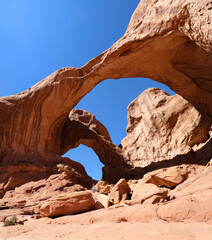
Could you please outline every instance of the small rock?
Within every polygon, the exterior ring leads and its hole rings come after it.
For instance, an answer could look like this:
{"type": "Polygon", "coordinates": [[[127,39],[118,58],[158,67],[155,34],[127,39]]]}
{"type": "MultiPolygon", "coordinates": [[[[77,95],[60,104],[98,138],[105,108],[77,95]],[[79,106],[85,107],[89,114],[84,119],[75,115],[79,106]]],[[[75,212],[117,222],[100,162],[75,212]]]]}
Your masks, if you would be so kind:
{"type": "Polygon", "coordinates": [[[104,208],[108,208],[110,205],[110,199],[107,195],[101,194],[97,195],[97,197],[98,202],[100,202],[103,206],[104,208]]]}
{"type": "Polygon", "coordinates": [[[95,190],[102,194],[106,194],[110,193],[111,189],[111,186],[105,181],[101,181],[103,180],[99,181],[98,182],[93,188],[95,190]]]}
{"type": "Polygon", "coordinates": [[[95,204],[94,209],[97,210],[105,208],[104,207],[98,200],[95,204]]]}

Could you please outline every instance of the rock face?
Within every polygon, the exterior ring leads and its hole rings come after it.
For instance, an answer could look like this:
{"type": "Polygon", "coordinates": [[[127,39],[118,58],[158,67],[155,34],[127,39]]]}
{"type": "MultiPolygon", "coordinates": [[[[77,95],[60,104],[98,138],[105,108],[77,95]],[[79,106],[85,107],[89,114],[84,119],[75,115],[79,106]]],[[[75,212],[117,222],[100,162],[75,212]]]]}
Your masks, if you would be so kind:
{"type": "MultiPolygon", "coordinates": [[[[203,155],[206,160],[211,159],[212,143],[209,134],[212,117],[212,55],[211,2],[207,0],[200,1],[182,0],[141,0],[132,17],[126,32],[112,47],[80,68],[62,68],[26,91],[15,95],[0,98],[0,197],[5,197],[0,201],[1,219],[4,211],[11,210],[16,213],[18,208],[23,210],[25,215],[36,210],[31,206],[40,207],[41,216],[56,216],[87,211],[94,207],[95,202],[90,192],[69,193],[73,191],[81,191],[93,183],[86,173],[82,165],[60,156],[68,150],[81,144],[92,147],[105,165],[103,177],[113,180],[123,175],[131,175],[131,165],[135,170],[148,166],[143,173],[159,162],[171,162],[176,165],[178,156],[195,157],[199,164],[203,164],[203,155]],[[109,78],[116,79],[128,77],[147,77],[167,85],[178,94],[172,97],[157,89],[147,90],[129,106],[127,137],[122,143],[123,151],[112,144],[108,132],[91,114],[80,110],[71,111],[83,97],[102,81],[109,78]],[[111,149],[113,157],[107,155],[111,149]],[[61,191],[66,194],[59,195],[61,191]]],[[[145,201],[143,205],[129,206],[124,209],[103,209],[82,215],[68,217],[64,220],[51,220],[53,224],[66,222],[73,223],[124,223],[124,229],[130,223],[137,223],[154,221],[167,222],[212,222],[212,193],[211,189],[212,171],[210,164],[203,173],[187,180],[173,190],[169,190],[170,197],[166,198],[168,190],[159,188],[151,183],[141,184],[133,182],[133,196],[132,205],[134,200],[145,201]]],[[[129,197],[131,190],[125,179],[121,179],[111,190],[110,197],[115,205],[129,197]]],[[[200,238],[211,239],[211,227],[203,225],[207,231],[192,225],[189,236],[182,235],[187,239],[200,238]]],[[[167,169],[165,174],[160,172],[154,172],[154,177],[147,180],[158,185],[167,183],[167,169]]],[[[171,172],[173,180],[168,179],[168,183],[181,182],[185,172],[175,175],[171,172]]],[[[28,229],[23,234],[27,234],[31,240],[38,232],[30,235],[33,229],[28,229]]],[[[76,239],[82,238],[78,225],[75,229],[76,239]]],[[[138,231],[140,225],[131,225],[132,231],[138,231]]],[[[20,227],[14,227],[15,231],[12,237],[16,237],[20,227]]],[[[112,239],[103,225],[103,233],[112,239]]],[[[141,239],[141,232],[137,232],[137,239],[141,239]]],[[[1,231],[0,235],[7,231],[12,234],[10,229],[1,231]]],[[[146,236],[152,231],[152,224],[146,236]]],[[[152,238],[158,238],[158,231],[152,238]]],[[[166,229],[162,224],[161,231],[166,229]]],[[[87,231],[85,237],[89,239],[87,231]]],[[[164,238],[163,231],[160,238],[164,238]]],[[[168,240],[174,237],[169,235],[168,240]]],[[[115,232],[119,233],[120,227],[115,232]]],[[[20,239],[24,239],[21,233],[20,239]]],[[[95,238],[93,233],[91,240],[95,238]]],[[[178,235],[177,239],[183,237],[178,235]]]]}
{"type": "MultiPolygon", "coordinates": [[[[71,175],[65,172],[58,173],[56,174],[52,174],[48,177],[39,180],[35,178],[35,175],[32,175],[28,182],[18,187],[15,187],[15,189],[6,191],[3,198],[0,201],[0,209],[4,209],[13,215],[16,214],[28,213],[31,214],[38,214],[40,206],[43,202],[52,197],[56,195],[60,195],[61,193],[66,194],[77,191],[83,191],[87,189],[84,185],[92,186],[92,180],[90,177],[90,183],[88,178],[75,171],[75,175],[71,175]]],[[[0,216],[0,222],[4,215],[1,211],[0,216]]],[[[19,177],[25,177],[26,173],[22,173],[19,177]]]]}
{"type": "Polygon", "coordinates": [[[106,195],[102,194],[98,194],[100,195],[97,195],[97,199],[99,203],[100,202],[104,208],[108,208],[110,205],[110,198],[106,195]]]}
{"type": "Polygon", "coordinates": [[[40,213],[42,217],[50,217],[68,215],[72,214],[85,212],[92,209],[94,207],[95,203],[91,193],[89,192],[84,191],[82,192],[78,192],[74,193],[64,194],[53,197],[49,199],[45,202],[42,205],[40,209],[40,213]]]}
{"type": "MultiPolygon", "coordinates": [[[[26,189],[30,188],[32,184],[30,183],[34,182],[34,185],[40,185],[40,181],[44,185],[43,192],[45,188],[49,188],[49,186],[54,186],[47,191],[51,192],[52,196],[54,195],[54,188],[55,182],[54,177],[59,180],[59,179],[63,180],[64,179],[67,183],[69,187],[75,184],[79,184],[83,187],[89,188],[92,186],[93,182],[92,178],[88,176],[83,166],[79,163],[66,158],[57,157],[58,162],[63,162],[63,164],[58,164],[51,168],[51,165],[47,166],[43,165],[43,166],[40,165],[36,166],[36,164],[32,162],[30,163],[25,163],[17,165],[1,166],[0,185],[0,198],[4,196],[7,191],[10,194],[8,195],[13,197],[13,202],[15,202],[16,195],[18,190],[19,192],[19,187],[25,186],[26,189]]],[[[30,199],[37,191],[30,191],[23,193],[23,198],[27,200],[28,196],[30,199]]],[[[34,196],[35,200],[38,196],[34,196]]],[[[18,199],[20,196],[16,198],[18,199]]]]}
{"type": "Polygon", "coordinates": [[[205,141],[208,137],[208,132],[204,121],[201,114],[190,104],[184,99],[178,95],[171,96],[162,90],[156,88],[152,88],[145,91],[128,106],[128,116],[127,137],[122,140],[123,151],[127,156],[135,167],[144,167],[150,164],[150,163],[172,159],[178,155],[184,155],[190,151],[194,145],[205,141]]]}

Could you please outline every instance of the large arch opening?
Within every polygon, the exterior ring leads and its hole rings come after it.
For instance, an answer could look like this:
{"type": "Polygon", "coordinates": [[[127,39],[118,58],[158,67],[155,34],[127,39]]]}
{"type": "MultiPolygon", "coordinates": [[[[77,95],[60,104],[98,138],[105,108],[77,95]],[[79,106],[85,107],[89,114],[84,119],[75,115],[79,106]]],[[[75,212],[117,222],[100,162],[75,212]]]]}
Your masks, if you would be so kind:
{"type": "MultiPolygon", "coordinates": [[[[93,114],[107,129],[111,137],[113,143],[114,143],[118,146],[126,135],[127,119],[127,106],[144,91],[149,88],[154,87],[159,88],[163,90],[171,95],[175,94],[169,87],[165,85],[147,78],[125,78],[117,81],[110,79],[104,81],[98,85],[79,102],[75,109],[82,109],[87,111],[93,114]]],[[[104,166],[100,161],[98,157],[92,149],[81,144],[79,147],[69,150],[64,156],[81,163],[85,167],[86,171],[93,179],[100,180],[102,177],[102,167],[104,166]]]]}

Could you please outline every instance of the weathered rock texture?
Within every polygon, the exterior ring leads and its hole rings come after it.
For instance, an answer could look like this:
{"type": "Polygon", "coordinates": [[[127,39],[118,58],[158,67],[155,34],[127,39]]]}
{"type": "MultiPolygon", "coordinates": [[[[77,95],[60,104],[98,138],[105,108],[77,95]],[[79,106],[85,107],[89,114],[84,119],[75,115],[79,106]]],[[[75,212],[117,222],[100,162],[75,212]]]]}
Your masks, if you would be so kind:
{"type": "Polygon", "coordinates": [[[107,183],[108,182],[102,181],[98,181],[96,185],[93,187],[94,191],[96,191],[102,194],[106,194],[110,193],[112,186],[107,183]]]}
{"type": "Polygon", "coordinates": [[[186,224],[182,223],[169,223],[161,222],[145,223],[141,223],[127,224],[126,222],[106,223],[96,223],[91,225],[85,224],[72,223],[63,221],[63,224],[57,223],[52,223],[52,225],[50,221],[43,222],[45,221],[41,220],[37,223],[33,223],[21,226],[15,226],[12,228],[2,228],[0,235],[2,239],[31,240],[45,240],[48,232],[48,238],[52,240],[57,240],[58,238],[61,240],[65,240],[71,236],[72,239],[84,240],[84,239],[88,240],[99,239],[109,240],[113,239],[120,240],[140,240],[142,235],[142,240],[159,239],[168,239],[177,240],[182,239],[191,240],[198,239],[205,240],[209,240],[212,233],[211,225],[203,223],[190,223],[186,224]]]}
{"type": "Polygon", "coordinates": [[[193,146],[207,140],[209,136],[207,126],[201,114],[187,101],[178,95],[171,96],[167,93],[157,88],[152,88],[145,91],[128,106],[128,116],[127,137],[122,140],[123,151],[127,156],[135,167],[145,167],[151,163],[171,159],[179,155],[184,155],[193,150],[193,146]]]}
{"type": "Polygon", "coordinates": [[[199,239],[210,240],[212,232],[211,228],[212,218],[212,211],[211,207],[212,201],[211,187],[212,175],[212,168],[208,167],[203,173],[199,174],[179,185],[176,189],[170,192],[176,196],[173,200],[157,204],[145,204],[146,200],[143,204],[139,204],[132,206],[116,208],[107,208],[97,211],[93,211],[82,214],[62,217],[53,219],[47,219],[43,218],[39,220],[26,222],[23,226],[14,226],[10,228],[1,228],[0,235],[3,239],[8,239],[12,238],[19,239],[46,239],[46,233],[52,239],[67,239],[70,235],[76,239],[109,239],[114,238],[118,240],[125,239],[142,239],[157,239],[184,239],[188,240],[199,239]],[[105,231],[105,229],[110,229],[110,231],[105,231]]]}
{"type": "Polygon", "coordinates": [[[111,200],[113,204],[117,204],[127,199],[131,191],[131,190],[128,184],[125,179],[120,179],[116,184],[111,190],[110,195],[109,193],[110,200],[111,200]]]}
{"type": "Polygon", "coordinates": [[[102,194],[98,194],[100,195],[97,195],[97,201],[101,203],[104,208],[106,208],[110,206],[110,198],[106,195],[102,194]]]}
{"type": "MultiPolygon", "coordinates": [[[[0,170],[1,174],[0,182],[8,182],[10,177],[15,171],[8,173],[6,169],[8,165],[17,169],[22,169],[25,165],[54,168],[56,164],[64,162],[60,157],[62,151],[62,142],[64,129],[69,113],[78,102],[99,83],[108,78],[116,79],[128,77],[147,77],[165,84],[193,104],[203,116],[206,126],[210,128],[212,115],[212,91],[211,78],[212,74],[211,13],[211,4],[209,0],[198,1],[184,0],[158,0],[142,0],[133,15],[127,30],[123,37],[109,49],[80,68],[64,68],[57,71],[26,91],[15,95],[0,98],[0,170]]],[[[112,174],[107,168],[105,172],[112,174]]]]}
{"type": "Polygon", "coordinates": [[[81,191],[83,192],[78,192],[66,194],[62,194],[57,196],[55,196],[49,199],[45,202],[43,203],[40,209],[40,213],[42,217],[48,217],[61,216],[79,213],[85,212],[91,210],[94,206],[95,202],[93,198],[91,193],[86,191],[81,191]]]}
{"type": "Polygon", "coordinates": [[[133,192],[132,199],[138,199],[142,203],[147,200],[151,200],[152,205],[153,204],[157,203],[161,201],[162,203],[167,198],[168,190],[167,188],[160,188],[156,186],[151,183],[145,183],[141,181],[137,184],[137,185],[133,192]]]}
{"type": "Polygon", "coordinates": [[[143,180],[144,178],[144,182],[149,183],[151,183],[157,186],[165,186],[169,188],[172,188],[178,185],[182,182],[187,179],[189,173],[189,169],[184,165],[185,166],[173,166],[173,167],[156,170],[152,172],[145,174],[143,180]]]}
{"type": "MultiPolygon", "coordinates": [[[[66,134],[70,135],[67,127],[69,120],[69,113],[80,100],[99,83],[108,78],[116,79],[128,77],[147,77],[165,84],[181,96],[170,97],[162,92],[155,96],[163,101],[154,107],[163,113],[163,103],[173,101],[176,110],[170,108],[171,114],[166,113],[162,118],[157,114],[152,117],[146,117],[153,130],[145,123],[142,129],[142,135],[148,134],[145,140],[150,142],[154,133],[155,137],[150,149],[146,149],[147,153],[143,151],[137,139],[130,140],[134,141],[139,151],[131,153],[124,148],[131,158],[132,165],[139,167],[154,161],[163,160],[166,155],[170,158],[180,154],[186,154],[188,150],[195,151],[195,157],[201,161],[204,152],[209,160],[211,156],[211,140],[205,143],[211,125],[212,111],[212,47],[211,1],[207,0],[198,1],[184,0],[141,0],[131,20],[125,35],[109,49],[94,59],[81,68],[64,68],[57,71],[26,91],[15,95],[0,98],[0,172],[1,194],[1,214],[9,208],[11,204],[17,203],[17,207],[28,207],[29,214],[36,198],[39,204],[57,192],[62,191],[81,190],[82,186],[70,185],[77,181],[82,181],[86,184],[92,182],[86,174],[83,167],[70,160],[60,157],[73,143],[66,142],[66,134]],[[163,123],[172,124],[159,130],[156,126],[160,127],[159,118],[163,123]],[[180,116],[191,121],[185,126],[180,116]],[[168,143],[173,146],[168,146],[163,139],[168,136],[168,143]],[[34,193],[32,199],[26,197],[27,201],[22,198],[34,193]],[[136,159],[143,159],[141,165],[136,159]],[[159,141],[165,143],[160,146],[159,141]],[[158,149],[152,151],[154,146],[158,149]],[[158,144],[155,140],[158,136],[158,144]],[[58,168],[61,173],[57,174],[58,168]],[[191,104],[190,106],[183,98],[191,104]],[[150,158],[147,163],[148,154],[150,158]]],[[[212,223],[212,194],[211,190],[212,170],[210,166],[203,173],[186,181],[170,193],[172,200],[161,204],[138,205],[113,209],[106,209],[60,219],[53,219],[45,225],[44,235],[38,224],[34,226],[28,225],[20,226],[9,229],[1,229],[0,236],[4,238],[13,237],[17,239],[46,239],[46,231],[51,239],[64,239],[71,235],[75,239],[96,239],[103,233],[105,239],[131,239],[146,239],[155,238],[180,239],[211,239],[211,226],[200,223],[196,224],[188,222],[197,222],[212,223]],[[166,225],[167,222],[187,222],[188,225],[173,224],[166,225]],[[154,229],[155,223],[143,224],[155,220],[159,221],[154,229]],[[117,228],[110,231],[104,231],[112,226],[117,228]],[[61,224],[69,224],[66,228],[61,224]]],[[[121,190],[117,187],[116,191],[111,190],[118,202],[126,198],[130,191],[129,189],[120,194],[121,190]]],[[[112,167],[113,171],[106,165],[105,171],[106,175],[116,175],[119,168],[112,167]]],[[[152,101],[145,101],[143,105],[149,108],[158,100],[152,101]]],[[[104,164],[113,164],[111,159],[101,157],[104,164]]],[[[135,122],[143,122],[144,117],[136,119],[140,115],[135,112],[135,122]]],[[[86,143],[83,135],[78,140],[86,143]]],[[[97,145],[92,143],[92,147],[98,149],[97,145]]],[[[124,165],[128,163],[124,160],[124,165]]]]}
{"type": "Polygon", "coordinates": [[[2,199],[0,199],[0,221],[2,221],[5,215],[7,216],[8,213],[13,215],[18,214],[30,215],[39,213],[39,209],[43,202],[52,197],[56,195],[65,194],[73,192],[87,190],[82,186],[88,185],[92,186],[92,178],[89,183],[89,178],[82,175],[75,170],[71,172],[74,174],[64,171],[56,174],[52,174],[48,177],[42,177],[40,174],[36,179],[35,175],[31,175],[31,179],[25,178],[32,172],[26,173],[26,172],[21,175],[15,179],[11,177],[13,182],[13,180],[17,179],[18,183],[22,180],[18,178],[24,178],[23,182],[28,181],[28,182],[19,186],[16,185],[15,189],[11,190],[7,190],[2,199]],[[5,213],[1,210],[5,209],[5,213]]]}

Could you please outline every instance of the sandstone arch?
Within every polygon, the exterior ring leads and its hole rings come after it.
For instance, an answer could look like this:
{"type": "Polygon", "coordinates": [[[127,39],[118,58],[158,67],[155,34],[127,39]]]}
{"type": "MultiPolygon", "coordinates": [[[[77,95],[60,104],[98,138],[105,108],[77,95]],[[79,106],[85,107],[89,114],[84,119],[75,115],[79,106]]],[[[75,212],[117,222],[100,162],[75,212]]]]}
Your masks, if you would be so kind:
{"type": "Polygon", "coordinates": [[[64,68],[57,71],[26,91],[12,96],[0,98],[0,140],[1,144],[0,157],[1,167],[29,162],[39,165],[46,164],[52,166],[57,162],[61,152],[61,136],[64,125],[68,118],[69,113],[80,100],[85,95],[99,83],[108,78],[116,79],[128,77],[147,77],[165,84],[189,101],[203,114],[206,128],[211,125],[212,111],[212,55],[210,1],[206,0],[194,3],[189,0],[172,0],[166,1],[162,0],[156,1],[141,0],[131,20],[125,35],[109,49],[79,69],[73,68],[64,68]]]}
{"type": "Polygon", "coordinates": [[[127,174],[131,167],[127,162],[128,160],[121,148],[117,147],[112,141],[108,132],[104,125],[96,119],[94,115],[84,110],[79,109],[75,109],[70,112],[68,120],[66,122],[62,131],[61,151],[61,155],[65,154],[69,150],[77,147],[81,144],[93,149],[93,150],[99,158],[100,161],[104,164],[103,171],[103,178],[114,182],[122,176],[127,174]],[[120,169],[123,171],[120,174],[120,169]]]}

